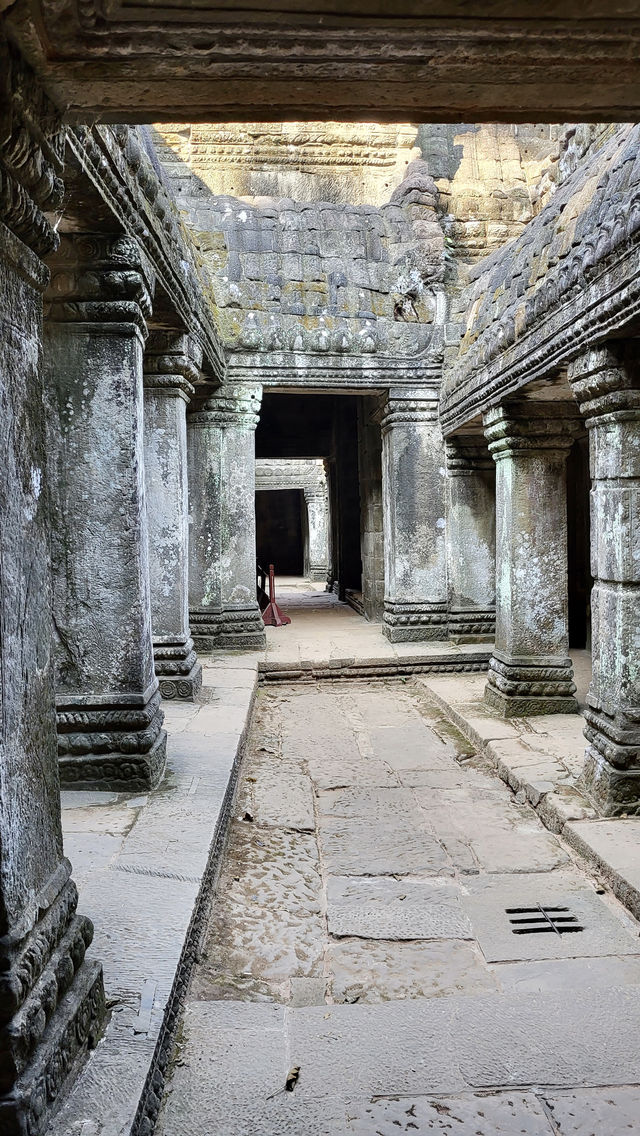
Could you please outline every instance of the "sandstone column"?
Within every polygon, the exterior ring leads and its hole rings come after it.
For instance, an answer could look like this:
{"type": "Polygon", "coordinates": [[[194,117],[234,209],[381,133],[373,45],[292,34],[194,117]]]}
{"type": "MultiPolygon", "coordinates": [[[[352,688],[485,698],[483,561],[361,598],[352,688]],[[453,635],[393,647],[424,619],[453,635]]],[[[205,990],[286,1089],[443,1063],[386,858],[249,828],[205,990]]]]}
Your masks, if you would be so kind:
{"type": "Polygon", "coordinates": [[[202,682],[202,669],[194,650],[189,624],[188,601],[188,498],[186,408],[194,391],[197,369],[194,359],[195,346],[186,336],[164,331],[153,331],[147,343],[144,361],[144,445],[154,663],[162,697],[194,700],[202,682]]]}
{"type": "Polygon", "coordinates": [[[41,369],[42,295],[49,274],[42,260],[58,241],[46,216],[61,206],[64,139],[57,113],[39,89],[35,78],[0,38],[0,357],[0,843],[0,1130],[4,1136],[35,1136],[46,1128],[52,1104],[82,1055],[98,1038],[105,1009],[101,965],[84,957],[93,935],[90,921],[76,914],[77,892],[62,847],[51,638],[51,604],[46,455],[41,369]]]}
{"type": "Polygon", "coordinates": [[[383,630],[390,641],[445,639],[447,634],[447,599],[445,532],[445,469],[444,446],[437,420],[437,391],[426,388],[399,388],[390,391],[382,421],[382,459],[385,590],[383,630]]]}
{"type": "Polygon", "coordinates": [[[495,464],[483,440],[473,436],[451,438],[446,445],[447,471],[447,538],[449,593],[449,637],[455,642],[481,640],[493,636],[495,629],[495,464]]]}
{"type": "Polygon", "coordinates": [[[640,376],[636,361],[623,344],[591,350],[570,366],[569,376],[589,431],[591,480],[591,571],[595,581],[592,593],[592,679],[587,699],[585,735],[587,739],[584,780],[597,806],[605,815],[640,814],[640,541],[638,523],[640,508],[640,376]]]}
{"type": "Polygon", "coordinates": [[[147,788],[157,783],[164,769],[166,740],[152,650],[147,527],[144,490],[142,369],[149,278],[136,243],[127,237],[65,235],[54,263],[45,340],[48,412],[48,444],[51,460],[56,681],[61,778],[66,785],[127,790],[147,788]]]}
{"type": "Polygon", "coordinates": [[[496,635],[484,699],[506,716],[575,712],[573,673],[568,651],[567,525],[566,508],[566,458],[579,424],[574,407],[565,403],[520,402],[491,409],[485,416],[485,432],[496,466],[496,635]]]}
{"type": "Polygon", "coordinates": [[[194,640],[199,650],[210,651],[223,647],[242,648],[262,648],[265,643],[265,633],[256,597],[255,464],[255,437],[262,392],[259,386],[225,385],[198,410],[187,415],[190,519],[189,554],[189,588],[190,618],[194,640]]]}
{"type": "Polygon", "coordinates": [[[303,491],[307,514],[307,542],[304,571],[306,576],[313,581],[326,582],[329,565],[328,548],[328,507],[326,484],[315,487],[305,487],[303,491]]]}

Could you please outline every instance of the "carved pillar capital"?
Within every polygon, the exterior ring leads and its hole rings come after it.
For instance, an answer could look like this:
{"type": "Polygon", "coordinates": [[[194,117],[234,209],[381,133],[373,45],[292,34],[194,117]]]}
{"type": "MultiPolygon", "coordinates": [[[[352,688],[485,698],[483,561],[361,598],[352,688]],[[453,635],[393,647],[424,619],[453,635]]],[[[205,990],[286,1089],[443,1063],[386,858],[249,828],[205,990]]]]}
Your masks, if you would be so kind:
{"type": "Polygon", "coordinates": [[[640,371],[625,342],[613,345],[604,345],[586,352],[568,366],[568,378],[588,428],[604,415],[636,415],[640,413],[640,371]]]}
{"type": "Polygon", "coordinates": [[[521,454],[547,452],[557,451],[559,457],[563,460],[582,427],[576,407],[570,403],[560,402],[545,402],[519,401],[492,408],[483,415],[484,430],[490,452],[495,461],[521,454]]]}
{"type": "Polygon", "coordinates": [[[144,389],[153,390],[158,394],[182,398],[188,404],[194,394],[202,358],[202,348],[192,337],[171,331],[154,329],[150,333],[145,347],[144,366],[144,389]]]}
{"type": "Polygon", "coordinates": [[[135,240],[128,236],[97,234],[64,234],[56,252],[50,259],[51,279],[45,294],[45,313],[52,322],[111,324],[133,324],[146,336],[146,319],[151,313],[151,296],[154,286],[154,273],[146,257],[135,240]]]}
{"type": "Polygon", "coordinates": [[[433,390],[422,388],[392,388],[382,409],[381,422],[381,428],[383,435],[387,433],[395,426],[409,424],[436,424],[438,420],[438,392],[433,390]]]}
{"type": "Polygon", "coordinates": [[[483,438],[475,436],[461,436],[448,439],[445,444],[446,464],[448,476],[466,476],[475,474],[483,470],[488,471],[494,469],[494,461],[483,438]]]}
{"type": "Polygon", "coordinates": [[[247,430],[255,430],[258,424],[262,393],[262,386],[256,385],[224,384],[217,393],[209,398],[197,412],[189,416],[189,421],[194,425],[210,425],[222,429],[235,428],[247,430]]]}
{"type": "MultiPolygon", "coordinates": [[[[61,205],[64,189],[62,179],[65,143],[65,135],[61,114],[41,88],[35,75],[10,44],[0,38],[0,214],[2,225],[40,257],[45,256],[57,247],[58,236],[47,214],[55,213],[61,205]]],[[[0,239],[0,254],[15,260],[15,253],[8,246],[12,241],[0,239]]],[[[47,277],[45,270],[39,283],[43,288],[47,277]]]]}

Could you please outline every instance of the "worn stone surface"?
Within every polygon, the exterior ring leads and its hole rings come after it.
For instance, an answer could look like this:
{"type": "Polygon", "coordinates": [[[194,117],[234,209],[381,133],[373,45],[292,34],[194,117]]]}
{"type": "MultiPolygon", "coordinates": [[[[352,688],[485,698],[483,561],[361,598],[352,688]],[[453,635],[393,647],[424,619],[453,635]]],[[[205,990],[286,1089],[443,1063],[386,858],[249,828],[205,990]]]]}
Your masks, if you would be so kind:
{"type": "Polygon", "coordinates": [[[42,297],[48,274],[42,259],[58,241],[46,214],[60,205],[64,142],[60,118],[32,75],[0,38],[0,59],[5,85],[0,161],[2,188],[2,222],[0,226],[0,408],[0,708],[0,1129],[9,1136],[42,1133],[50,1110],[89,1047],[98,1041],[105,1013],[101,966],[85,954],[94,933],[90,920],[76,911],[78,897],[69,861],[63,856],[56,743],[53,660],[51,646],[51,590],[45,420],[41,371],[42,297]]]}
{"type": "Polygon", "coordinates": [[[544,831],[532,810],[515,802],[483,758],[470,756],[429,699],[399,683],[282,686],[261,690],[228,855],[209,925],[205,951],[192,984],[159,1127],[162,1136],[181,1136],[199,1125],[212,1131],[335,1134],[405,1131],[555,1134],[549,1100],[583,1086],[608,1086],[609,1098],[625,1117],[627,1089],[640,1075],[634,1038],[640,1021],[640,950],[636,926],[609,895],[601,898],[555,837],[544,831]],[[512,936],[518,947],[511,950],[504,906],[563,900],[574,906],[587,928],[579,935],[512,936]],[[483,849],[489,868],[476,861],[473,875],[444,849],[461,814],[459,844],[483,849]],[[314,832],[296,832],[301,782],[306,779],[315,797],[314,832]],[[326,762],[347,763],[341,783],[327,786],[326,762]],[[276,809],[270,791],[277,766],[282,772],[282,796],[276,809]],[[414,781],[424,774],[443,778],[445,785],[420,787],[414,781]],[[394,777],[395,785],[370,779],[370,767],[394,777]],[[293,1092],[282,1091],[291,1068],[300,1068],[293,1092]],[[344,873],[341,859],[349,856],[350,875],[344,873]],[[413,838],[419,833],[423,860],[413,838]]]}
{"type": "Polygon", "coordinates": [[[495,635],[495,467],[486,449],[476,437],[464,437],[447,442],[447,526],[446,531],[449,592],[449,635],[455,642],[480,640],[495,635]]]}

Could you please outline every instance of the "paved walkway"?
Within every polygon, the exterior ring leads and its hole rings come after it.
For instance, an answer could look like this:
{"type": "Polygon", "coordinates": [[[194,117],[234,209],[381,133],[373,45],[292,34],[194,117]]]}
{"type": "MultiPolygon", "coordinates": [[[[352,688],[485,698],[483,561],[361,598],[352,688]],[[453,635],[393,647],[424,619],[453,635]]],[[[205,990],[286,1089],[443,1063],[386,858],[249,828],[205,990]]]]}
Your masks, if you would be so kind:
{"type": "Polygon", "coordinates": [[[448,641],[390,643],[383,633],[381,624],[369,622],[320,584],[294,577],[286,577],[276,581],[276,598],[282,610],[291,617],[291,624],[281,628],[267,627],[267,650],[259,656],[261,669],[294,671],[298,668],[337,669],[342,663],[347,671],[359,666],[377,666],[405,664],[410,667],[437,661],[445,665],[459,665],[465,658],[482,660],[481,666],[486,667],[491,648],[491,643],[454,645],[448,641]]]}
{"type": "Polygon", "coordinates": [[[397,681],[261,688],[221,880],[201,959],[189,990],[159,1129],[162,1136],[386,1136],[438,1132],[463,1136],[612,1136],[640,1132],[640,944],[638,925],[599,882],[584,871],[569,847],[543,827],[529,805],[520,803],[445,719],[423,684],[397,681]]]}

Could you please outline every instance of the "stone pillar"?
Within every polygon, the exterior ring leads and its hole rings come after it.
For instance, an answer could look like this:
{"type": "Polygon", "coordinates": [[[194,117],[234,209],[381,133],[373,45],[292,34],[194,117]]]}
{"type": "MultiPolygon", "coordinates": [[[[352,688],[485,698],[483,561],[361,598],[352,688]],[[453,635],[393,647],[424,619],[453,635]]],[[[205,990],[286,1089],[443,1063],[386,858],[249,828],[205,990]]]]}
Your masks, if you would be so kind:
{"type": "Polygon", "coordinates": [[[572,666],[568,654],[567,526],[566,507],[566,458],[579,426],[574,406],[558,402],[550,404],[530,401],[493,408],[484,416],[485,432],[496,466],[496,623],[495,648],[490,663],[485,698],[488,704],[506,716],[577,712],[572,666]]]}
{"type": "Polygon", "coordinates": [[[328,513],[326,484],[315,487],[305,487],[303,491],[307,514],[307,543],[305,549],[305,557],[304,574],[313,581],[322,582],[326,581],[329,566],[328,553],[328,513]]]}
{"type": "Polygon", "coordinates": [[[67,235],[56,257],[49,292],[49,319],[45,330],[48,443],[51,464],[52,538],[59,752],[62,782],[70,786],[132,790],[146,789],[158,782],[164,770],[166,742],[152,647],[147,527],[144,490],[142,370],[146,315],[150,309],[147,274],[136,243],[127,237],[67,235]]]}
{"type": "Polygon", "coordinates": [[[494,637],[495,626],[495,464],[483,439],[475,437],[453,437],[446,443],[447,473],[447,538],[449,594],[449,637],[453,642],[476,641],[494,637]]]}
{"type": "Polygon", "coordinates": [[[255,462],[255,435],[262,392],[259,386],[225,386],[198,410],[187,415],[190,518],[189,555],[189,598],[192,633],[197,647],[205,652],[222,648],[262,648],[266,641],[264,628],[256,597],[255,462]]]}
{"type": "Polygon", "coordinates": [[[382,419],[382,467],[385,585],[383,628],[386,637],[393,641],[445,639],[447,634],[447,597],[445,530],[445,468],[444,445],[437,420],[438,400],[437,390],[421,388],[398,388],[390,392],[382,419]]]}
{"type": "Polygon", "coordinates": [[[591,478],[591,570],[594,581],[591,604],[593,670],[585,714],[587,743],[583,778],[590,794],[603,815],[640,814],[640,542],[638,519],[640,512],[640,375],[636,361],[623,344],[591,350],[570,366],[569,375],[589,432],[591,478]]]}
{"type": "Polygon", "coordinates": [[[101,966],[84,957],[94,933],[90,921],[76,913],[77,892],[62,845],[51,639],[51,601],[45,427],[41,369],[42,293],[49,275],[42,258],[55,248],[57,238],[45,214],[61,206],[64,138],[57,113],[38,87],[35,77],[0,38],[0,358],[0,825],[0,1130],[4,1136],[36,1136],[46,1128],[53,1102],[76,1069],[83,1053],[97,1042],[105,1010],[101,966]]]}
{"type": "Polygon", "coordinates": [[[188,498],[186,408],[194,391],[197,369],[193,356],[196,346],[186,336],[166,331],[153,331],[148,339],[144,361],[144,446],[154,664],[162,698],[194,700],[202,682],[202,668],[195,653],[189,625],[188,598],[188,498]]]}

